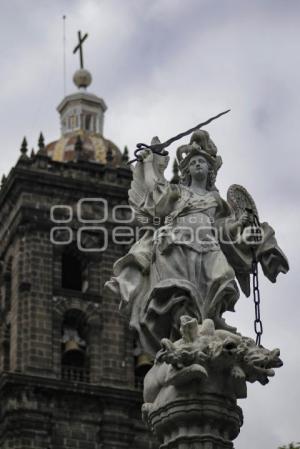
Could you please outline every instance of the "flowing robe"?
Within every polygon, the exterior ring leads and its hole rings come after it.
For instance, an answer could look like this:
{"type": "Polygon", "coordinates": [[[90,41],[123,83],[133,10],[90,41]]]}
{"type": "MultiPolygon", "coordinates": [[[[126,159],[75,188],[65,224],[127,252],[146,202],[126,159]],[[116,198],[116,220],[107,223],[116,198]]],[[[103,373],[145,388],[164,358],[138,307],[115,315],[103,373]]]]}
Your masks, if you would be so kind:
{"type": "MultiPolygon", "coordinates": [[[[195,193],[189,188],[181,185],[175,185],[165,182],[156,184],[155,189],[148,194],[141,211],[146,214],[151,210],[151,216],[163,219],[165,224],[155,229],[148,229],[141,239],[136,242],[127,255],[117,261],[114,267],[114,282],[121,297],[121,309],[128,314],[131,328],[136,330],[143,350],[153,355],[159,350],[161,337],[176,339],[179,335],[179,319],[181,315],[187,314],[196,318],[200,323],[206,318],[213,319],[217,328],[229,328],[221,316],[226,311],[233,311],[240,292],[234,279],[237,275],[244,292],[247,293],[252,257],[249,247],[235,241],[230,231],[234,219],[231,209],[215,190],[202,195],[195,193]]],[[[267,237],[259,248],[262,266],[264,262],[264,246],[268,249],[267,259],[270,260],[270,249],[275,258],[284,257],[276,245],[273,229],[264,223],[267,237]]],[[[284,267],[278,270],[278,262],[275,272],[284,271],[284,267]]]]}

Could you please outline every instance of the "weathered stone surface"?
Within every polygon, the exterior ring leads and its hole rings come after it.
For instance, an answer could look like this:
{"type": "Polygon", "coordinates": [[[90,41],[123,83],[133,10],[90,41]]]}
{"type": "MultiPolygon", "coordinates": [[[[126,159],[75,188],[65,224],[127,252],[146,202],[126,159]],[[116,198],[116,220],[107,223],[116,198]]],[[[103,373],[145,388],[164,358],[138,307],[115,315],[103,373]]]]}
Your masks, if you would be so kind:
{"type": "MultiPolygon", "coordinates": [[[[177,159],[181,175],[178,184],[165,180],[164,173],[170,159],[165,152],[158,152],[159,141],[157,137],[138,156],[129,193],[129,200],[136,213],[136,218],[145,231],[126,255],[114,264],[114,277],[105,285],[121,298],[121,310],[126,311],[131,326],[139,337],[140,349],[156,358],[155,363],[145,377],[143,417],[161,442],[160,448],[193,449],[219,449],[232,448],[232,440],[238,435],[242,420],[241,410],[236,405],[237,398],[247,397],[246,381],[266,384],[269,377],[274,375],[273,368],[282,365],[278,349],[271,351],[257,345],[252,339],[241,336],[236,329],[227,324],[223,316],[224,312],[233,311],[239,296],[239,287],[247,297],[250,293],[250,276],[256,269],[259,261],[266,277],[273,283],[280,272],[286,273],[289,269],[287,259],[277,244],[273,229],[266,223],[259,224],[258,214],[254,201],[245,188],[233,184],[228,191],[228,203],[221,198],[215,184],[217,174],[223,162],[207,131],[197,130],[191,137],[190,143],[177,148],[177,159]]],[[[257,331],[260,339],[262,328],[257,331]]]]}
{"type": "MultiPolygon", "coordinates": [[[[142,391],[135,386],[135,365],[133,351],[133,337],[124,318],[118,314],[118,299],[103,293],[103,284],[111,275],[113,262],[124,254],[124,248],[113,244],[111,235],[114,224],[111,216],[103,225],[108,231],[108,248],[104,252],[84,254],[88,268],[88,288],[86,292],[62,289],[62,253],[66,245],[53,245],[50,240],[50,229],[57,224],[51,221],[51,207],[55,205],[66,205],[73,210],[73,219],[69,225],[73,230],[75,241],[80,225],[77,213],[77,203],[82,198],[105,198],[111,211],[113,205],[126,203],[131,174],[127,167],[107,168],[103,165],[86,162],[70,163],[55,162],[46,157],[41,161],[41,156],[33,156],[25,167],[18,162],[11,171],[0,193],[0,255],[2,271],[0,278],[1,315],[0,320],[0,447],[4,449],[58,449],[75,448],[79,449],[120,448],[149,449],[153,443],[149,434],[141,420],[142,391]],[[62,379],[62,325],[65,314],[70,310],[80,311],[86,319],[88,328],[89,358],[88,369],[89,381],[68,380],[62,379]],[[112,173],[115,180],[111,181],[112,173]]],[[[84,219],[99,217],[98,204],[92,202],[82,209],[84,219]]],[[[66,218],[64,209],[59,218],[66,218]]]]}
{"type": "Polygon", "coordinates": [[[162,443],[160,449],[167,448],[193,447],[206,449],[210,443],[212,448],[228,448],[233,447],[231,441],[235,439],[239,432],[242,422],[242,413],[236,402],[237,398],[246,398],[246,381],[252,382],[257,381],[263,384],[268,383],[268,377],[274,375],[273,367],[279,367],[283,364],[279,357],[279,349],[270,351],[262,347],[256,347],[254,340],[223,330],[216,330],[213,321],[208,319],[199,326],[196,320],[187,316],[181,316],[181,330],[182,338],[175,342],[165,339],[161,340],[162,350],[158,353],[153,367],[146,376],[144,384],[144,394],[143,417],[162,443]]]}
{"type": "Polygon", "coordinates": [[[242,410],[237,406],[236,402],[228,397],[211,393],[207,394],[198,393],[193,383],[189,389],[182,390],[180,394],[175,395],[173,391],[169,390],[169,400],[163,405],[147,410],[147,403],[142,407],[148,423],[161,443],[160,449],[229,449],[233,448],[232,441],[238,436],[243,420],[242,410]]]}
{"type": "Polygon", "coordinates": [[[170,157],[146,149],[133,169],[133,179],[129,193],[129,200],[136,213],[136,217],[144,231],[126,255],[114,264],[115,275],[106,286],[121,298],[121,309],[129,316],[130,326],[137,332],[142,349],[154,357],[159,348],[161,338],[167,337],[173,340],[179,336],[179,316],[186,314],[192,316],[201,322],[208,318],[213,320],[216,328],[234,331],[223,319],[224,312],[233,310],[239,296],[238,282],[243,292],[248,295],[254,254],[261,265],[266,276],[274,283],[279,272],[288,272],[287,260],[277,244],[273,229],[266,223],[256,226],[251,236],[256,210],[249,209],[253,202],[245,189],[231,188],[229,198],[234,208],[222,199],[215,185],[217,173],[222,163],[216,147],[206,131],[200,130],[192,135],[190,144],[178,147],[177,154],[181,176],[179,184],[169,183],[163,176],[170,157]],[[260,235],[257,241],[252,237],[260,235]]]}

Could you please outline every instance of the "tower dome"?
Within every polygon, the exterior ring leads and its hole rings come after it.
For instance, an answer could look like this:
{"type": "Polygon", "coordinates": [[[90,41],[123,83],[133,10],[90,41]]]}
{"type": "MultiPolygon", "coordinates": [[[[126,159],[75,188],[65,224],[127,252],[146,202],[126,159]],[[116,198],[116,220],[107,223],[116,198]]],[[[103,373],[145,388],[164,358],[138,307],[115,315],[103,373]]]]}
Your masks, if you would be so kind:
{"type": "Polygon", "coordinates": [[[116,166],[121,165],[122,157],[121,152],[115,144],[103,136],[103,132],[104,114],[107,108],[103,99],[87,91],[92,81],[92,76],[89,71],[84,68],[81,59],[81,68],[74,73],[73,79],[78,91],[65,97],[57,107],[60,116],[61,132],[61,138],[45,146],[46,154],[54,160],[62,162],[75,161],[79,159],[78,150],[76,143],[80,136],[80,160],[104,164],[109,161],[111,165],[116,166]]]}
{"type": "Polygon", "coordinates": [[[76,146],[79,136],[81,141],[80,158],[81,160],[85,160],[90,162],[106,164],[110,158],[112,166],[119,166],[122,162],[122,155],[120,150],[115,144],[98,133],[88,132],[82,129],[79,129],[75,131],[65,134],[60,139],[50,143],[46,146],[46,150],[49,157],[53,160],[62,162],[66,162],[78,160],[78,149],[76,146]]]}

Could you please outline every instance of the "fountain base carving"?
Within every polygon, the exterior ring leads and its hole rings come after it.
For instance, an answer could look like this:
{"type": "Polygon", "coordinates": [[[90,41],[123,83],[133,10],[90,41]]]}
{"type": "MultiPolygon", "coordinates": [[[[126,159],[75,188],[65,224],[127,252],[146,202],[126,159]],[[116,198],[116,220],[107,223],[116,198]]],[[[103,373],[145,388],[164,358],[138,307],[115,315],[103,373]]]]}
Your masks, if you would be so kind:
{"type": "Polygon", "coordinates": [[[187,396],[176,397],[169,390],[170,395],[174,398],[168,402],[157,406],[152,405],[148,408],[146,403],[143,408],[143,415],[149,426],[154,432],[161,444],[159,449],[233,449],[232,441],[238,436],[243,422],[242,410],[237,406],[236,401],[224,396],[213,394],[193,394],[193,398],[187,391],[187,396]]]}
{"type": "Polygon", "coordinates": [[[213,321],[208,319],[198,326],[197,319],[182,315],[180,328],[182,339],[173,342],[166,338],[161,341],[162,349],[158,352],[154,365],[146,375],[144,383],[144,404],[142,410],[144,420],[157,437],[161,444],[160,449],[233,449],[233,441],[238,435],[243,422],[242,410],[237,405],[237,399],[247,397],[247,382],[259,382],[265,385],[275,373],[273,368],[282,366],[279,349],[269,350],[261,346],[256,346],[254,340],[223,330],[216,330],[213,321]]]}

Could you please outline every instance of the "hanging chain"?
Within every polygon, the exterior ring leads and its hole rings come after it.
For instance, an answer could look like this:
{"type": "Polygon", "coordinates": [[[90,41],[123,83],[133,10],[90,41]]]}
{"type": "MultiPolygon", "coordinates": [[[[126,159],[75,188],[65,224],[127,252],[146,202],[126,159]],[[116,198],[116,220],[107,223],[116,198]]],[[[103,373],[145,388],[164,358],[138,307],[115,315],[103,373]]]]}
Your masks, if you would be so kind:
{"type": "MultiPolygon", "coordinates": [[[[252,277],[253,297],[255,309],[255,313],[254,328],[256,335],[256,345],[259,346],[261,345],[261,337],[263,333],[263,325],[261,320],[260,309],[260,292],[259,288],[258,267],[258,262],[256,256],[255,247],[253,246],[251,247],[252,257],[252,277]]],[[[251,235],[255,243],[256,242],[260,242],[261,238],[261,233],[260,224],[257,216],[253,212],[248,210],[253,217],[253,221],[251,225],[251,235]]]]}
{"type": "Polygon", "coordinates": [[[260,314],[260,292],[259,288],[258,269],[258,265],[254,249],[252,248],[253,259],[252,262],[252,279],[253,293],[253,297],[255,308],[255,314],[254,327],[256,335],[256,345],[259,346],[261,345],[261,337],[263,333],[263,327],[260,314]]]}

